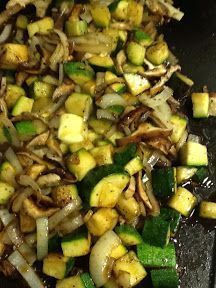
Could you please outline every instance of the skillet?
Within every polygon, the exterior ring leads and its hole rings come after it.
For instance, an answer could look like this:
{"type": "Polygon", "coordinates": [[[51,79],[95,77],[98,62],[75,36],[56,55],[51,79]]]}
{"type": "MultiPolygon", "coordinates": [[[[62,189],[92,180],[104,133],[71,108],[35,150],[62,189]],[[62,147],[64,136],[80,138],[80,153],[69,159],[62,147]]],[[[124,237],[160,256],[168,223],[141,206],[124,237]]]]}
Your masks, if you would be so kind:
{"type": "MultiPolygon", "coordinates": [[[[216,54],[215,50],[216,44],[216,2],[213,0],[181,0],[176,3],[185,13],[183,20],[180,23],[172,22],[165,27],[163,32],[167,41],[175,54],[180,61],[183,73],[187,75],[195,81],[194,91],[200,89],[206,84],[211,92],[216,90],[216,54]]],[[[177,236],[178,247],[177,253],[179,268],[178,268],[181,278],[181,288],[216,288],[216,235],[214,227],[215,223],[201,222],[196,221],[196,215],[189,221],[182,223],[177,236]]],[[[211,199],[216,200],[216,153],[214,153],[216,144],[216,119],[209,118],[208,120],[190,120],[190,128],[192,133],[201,135],[204,141],[208,143],[208,148],[210,159],[210,175],[208,184],[200,188],[195,191],[199,199],[211,199]]],[[[0,277],[0,288],[15,288],[23,287],[23,283],[0,277]]],[[[139,287],[153,287],[148,280],[139,287]]],[[[191,111],[190,103],[186,100],[185,109],[191,111]]],[[[0,9],[5,1],[0,0],[0,9]]]]}

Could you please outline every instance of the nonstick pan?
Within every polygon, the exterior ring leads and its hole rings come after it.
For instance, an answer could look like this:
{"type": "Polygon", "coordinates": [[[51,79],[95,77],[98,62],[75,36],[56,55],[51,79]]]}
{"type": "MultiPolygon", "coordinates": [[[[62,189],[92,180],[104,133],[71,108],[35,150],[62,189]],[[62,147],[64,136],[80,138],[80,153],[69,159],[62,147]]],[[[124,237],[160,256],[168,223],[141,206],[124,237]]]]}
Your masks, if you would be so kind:
{"type": "MultiPolygon", "coordinates": [[[[163,32],[172,50],[179,60],[182,67],[182,72],[192,78],[195,83],[193,90],[201,91],[204,85],[207,85],[209,91],[216,91],[216,0],[180,0],[175,2],[185,13],[183,20],[179,23],[172,21],[163,28],[163,32]]],[[[198,219],[195,214],[191,219],[182,223],[177,236],[177,254],[179,267],[178,268],[181,278],[180,288],[216,288],[216,238],[215,227],[216,222],[202,222],[195,220],[198,219]]],[[[216,147],[216,119],[210,118],[207,120],[190,120],[190,132],[201,135],[204,142],[207,142],[210,160],[210,175],[209,180],[203,186],[196,189],[195,192],[199,199],[211,199],[216,200],[216,155],[215,151],[216,147]]],[[[0,276],[0,288],[10,288],[25,287],[16,280],[6,279],[0,276]]],[[[152,287],[149,279],[139,287],[152,287]]],[[[191,112],[190,101],[186,101],[185,109],[191,112]]],[[[6,1],[0,0],[0,6],[6,1]]]]}

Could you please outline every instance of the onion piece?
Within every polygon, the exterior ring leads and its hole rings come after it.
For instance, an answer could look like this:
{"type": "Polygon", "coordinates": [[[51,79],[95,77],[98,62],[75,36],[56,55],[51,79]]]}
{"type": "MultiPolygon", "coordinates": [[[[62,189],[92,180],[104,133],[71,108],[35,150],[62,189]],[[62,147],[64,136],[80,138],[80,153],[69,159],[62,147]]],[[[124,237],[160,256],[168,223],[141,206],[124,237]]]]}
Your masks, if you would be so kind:
{"type": "Polygon", "coordinates": [[[21,174],[23,171],[23,169],[18,158],[15,153],[11,147],[9,147],[5,153],[5,157],[15,169],[17,173],[17,174],[21,174]]]}
{"type": "Polygon", "coordinates": [[[118,94],[116,93],[112,93],[114,94],[106,94],[104,95],[96,101],[96,104],[100,107],[104,109],[105,109],[111,106],[116,105],[126,106],[127,103],[126,103],[125,99],[118,94]]]}
{"type": "Polygon", "coordinates": [[[105,119],[113,121],[117,120],[116,119],[111,112],[103,109],[97,109],[96,115],[97,117],[97,119],[105,119]]]}
{"type": "Polygon", "coordinates": [[[20,140],[19,140],[17,132],[13,124],[8,118],[1,114],[0,117],[0,123],[4,125],[8,130],[12,140],[12,144],[16,147],[20,147],[20,140]]]}
{"type": "Polygon", "coordinates": [[[24,258],[18,251],[14,251],[8,258],[8,260],[19,272],[26,281],[31,288],[44,288],[44,286],[42,282],[35,272],[29,265],[24,258]]]}
{"type": "Polygon", "coordinates": [[[152,153],[152,154],[149,158],[146,164],[146,167],[147,165],[150,172],[158,161],[159,159],[159,158],[158,154],[156,151],[152,153]]]}
{"type": "Polygon", "coordinates": [[[23,256],[27,261],[29,264],[30,265],[32,266],[36,260],[36,255],[33,249],[30,247],[29,246],[26,242],[23,242],[17,249],[23,256]]]}
{"type": "Polygon", "coordinates": [[[184,83],[190,87],[194,85],[194,84],[193,80],[192,80],[183,74],[179,72],[177,72],[175,73],[178,78],[184,83]]]}
{"type": "Polygon", "coordinates": [[[0,212],[0,218],[4,226],[7,226],[10,222],[14,220],[15,216],[13,214],[9,213],[10,212],[6,209],[1,209],[0,212]]]}
{"type": "Polygon", "coordinates": [[[49,218],[49,230],[53,230],[63,219],[73,212],[80,209],[79,208],[79,207],[81,203],[81,200],[74,200],[74,201],[66,205],[65,207],[58,211],[49,218]]]}
{"type": "Polygon", "coordinates": [[[112,252],[113,248],[117,247],[121,242],[120,238],[112,231],[107,231],[106,233],[102,235],[92,248],[89,261],[89,270],[93,280],[96,285],[96,287],[100,287],[104,285],[108,280],[109,275],[106,273],[109,260],[111,252],[112,252]]]}
{"type": "Polygon", "coordinates": [[[79,216],[73,217],[71,220],[71,216],[69,219],[65,220],[59,224],[60,225],[56,227],[56,231],[57,231],[63,234],[67,234],[72,232],[83,225],[84,224],[83,217],[81,215],[77,215],[79,216]]]}
{"type": "Polygon", "coordinates": [[[190,142],[188,141],[199,143],[201,142],[201,137],[197,135],[193,134],[189,134],[188,137],[187,141],[190,142]]]}
{"type": "Polygon", "coordinates": [[[170,88],[166,86],[165,86],[163,91],[159,93],[153,97],[151,97],[145,94],[142,94],[138,97],[141,102],[147,106],[154,109],[155,108],[158,106],[159,106],[168,100],[173,94],[173,90],[170,88]]]}
{"type": "Polygon", "coordinates": [[[38,260],[42,260],[43,258],[47,256],[48,252],[48,218],[46,217],[42,217],[37,219],[36,218],[37,236],[37,258],[38,260]]]}
{"type": "Polygon", "coordinates": [[[3,44],[9,37],[12,31],[12,24],[9,24],[5,25],[5,26],[0,35],[0,44],[3,44]]]}
{"type": "Polygon", "coordinates": [[[26,175],[21,175],[19,178],[19,184],[23,185],[24,186],[30,186],[34,191],[41,192],[41,190],[39,186],[30,176],[26,175]]]}

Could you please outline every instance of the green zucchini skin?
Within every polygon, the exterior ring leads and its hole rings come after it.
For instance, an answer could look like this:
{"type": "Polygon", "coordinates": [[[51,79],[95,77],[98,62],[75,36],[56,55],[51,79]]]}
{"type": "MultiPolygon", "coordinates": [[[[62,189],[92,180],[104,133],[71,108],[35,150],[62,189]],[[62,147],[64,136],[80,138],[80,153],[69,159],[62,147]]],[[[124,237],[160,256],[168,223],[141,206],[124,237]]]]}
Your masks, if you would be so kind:
{"type": "Polygon", "coordinates": [[[162,217],[159,216],[155,217],[147,218],[145,222],[142,234],[142,237],[145,243],[159,247],[164,247],[168,244],[170,233],[170,224],[169,222],[164,220],[162,217]]]}
{"type": "Polygon", "coordinates": [[[90,201],[91,193],[93,189],[98,183],[101,180],[105,177],[110,175],[113,174],[118,174],[129,175],[125,172],[124,168],[119,165],[111,164],[107,164],[109,165],[105,165],[97,167],[89,171],[82,181],[79,183],[78,187],[79,193],[80,191],[80,196],[84,198],[84,202],[85,200],[88,204],[90,201]]]}
{"type": "Polygon", "coordinates": [[[135,143],[130,143],[126,145],[122,151],[118,152],[115,153],[113,157],[115,163],[119,165],[124,166],[133,158],[135,157],[137,148],[135,143]]]}
{"type": "Polygon", "coordinates": [[[164,168],[154,169],[152,172],[152,181],[153,189],[154,193],[157,198],[162,200],[166,200],[175,193],[176,181],[176,179],[174,169],[173,167],[168,167],[164,168]]]}
{"type": "Polygon", "coordinates": [[[200,167],[192,178],[193,181],[200,183],[202,183],[204,179],[208,176],[209,172],[208,174],[208,169],[205,167],[201,167],[201,169],[200,167]]]}
{"type": "Polygon", "coordinates": [[[92,279],[89,274],[90,273],[82,273],[80,276],[81,279],[83,283],[85,288],[95,288],[95,286],[92,279]]]}
{"type": "Polygon", "coordinates": [[[127,224],[123,224],[115,228],[115,231],[120,238],[124,244],[129,246],[131,245],[135,245],[139,244],[143,242],[143,240],[141,236],[137,230],[132,226],[127,224]]]}
{"type": "Polygon", "coordinates": [[[160,217],[166,221],[170,223],[170,232],[173,234],[175,234],[179,226],[181,218],[181,214],[173,209],[169,208],[161,208],[160,213],[160,217]]]}
{"type": "Polygon", "coordinates": [[[177,288],[179,284],[179,280],[178,275],[176,269],[163,269],[159,270],[153,270],[150,272],[153,285],[154,288],[177,288]]]}
{"type": "Polygon", "coordinates": [[[137,254],[139,259],[145,268],[175,268],[176,264],[176,262],[175,247],[173,243],[170,243],[164,248],[153,246],[146,243],[141,244],[137,245],[137,254]]]}

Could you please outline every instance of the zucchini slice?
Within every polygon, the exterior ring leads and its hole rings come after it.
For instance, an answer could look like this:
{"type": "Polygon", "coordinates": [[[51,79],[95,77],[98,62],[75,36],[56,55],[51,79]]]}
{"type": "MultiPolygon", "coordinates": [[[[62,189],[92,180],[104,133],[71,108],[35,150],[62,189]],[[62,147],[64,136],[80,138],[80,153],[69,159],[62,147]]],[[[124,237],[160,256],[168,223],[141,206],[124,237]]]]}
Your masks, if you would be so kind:
{"type": "Polygon", "coordinates": [[[94,56],[88,59],[88,60],[90,64],[94,69],[95,71],[100,72],[106,71],[108,70],[112,70],[114,66],[114,63],[111,57],[109,56],[94,56]]]}
{"type": "Polygon", "coordinates": [[[87,203],[92,207],[104,207],[111,208],[115,206],[121,193],[128,183],[129,181],[129,176],[122,167],[117,165],[109,164],[110,165],[105,165],[98,167],[96,167],[89,172],[82,181],[79,186],[79,190],[81,195],[83,195],[87,203]]]}
{"type": "Polygon", "coordinates": [[[189,141],[185,143],[180,150],[180,157],[181,163],[182,165],[193,166],[207,166],[208,164],[207,146],[195,142],[189,141]]]}
{"type": "Polygon", "coordinates": [[[199,216],[203,218],[214,219],[216,219],[216,203],[214,202],[202,201],[200,205],[199,216]]]}
{"type": "Polygon", "coordinates": [[[143,265],[144,267],[155,268],[175,268],[176,264],[176,262],[175,247],[173,243],[170,243],[164,248],[153,246],[146,243],[142,243],[142,244],[137,245],[137,254],[139,259],[143,265]]]}
{"type": "Polygon", "coordinates": [[[209,115],[209,101],[210,103],[209,94],[207,93],[192,93],[191,97],[193,106],[193,117],[196,118],[207,118],[209,115]]]}
{"type": "Polygon", "coordinates": [[[159,270],[153,270],[150,272],[153,285],[154,288],[178,288],[179,282],[178,274],[177,273],[176,269],[163,269],[159,270]]]}
{"type": "Polygon", "coordinates": [[[124,166],[125,165],[134,157],[135,157],[137,148],[135,143],[129,143],[120,150],[119,150],[115,153],[113,157],[114,161],[116,164],[124,166]]]}
{"type": "Polygon", "coordinates": [[[134,227],[130,225],[124,224],[125,225],[121,225],[115,228],[115,231],[120,238],[122,240],[123,244],[128,245],[128,246],[135,245],[139,244],[143,242],[141,235],[138,232],[134,227]]]}
{"type": "Polygon", "coordinates": [[[161,208],[160,213],[160,217],[164,220],[170,223],[170,231],[173,236],[176,232],[180,223],[181,215],[180,213],[175,210],[174,210],[170,208],[161,208]]]}

